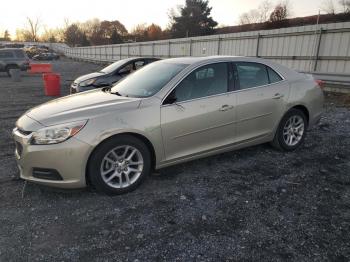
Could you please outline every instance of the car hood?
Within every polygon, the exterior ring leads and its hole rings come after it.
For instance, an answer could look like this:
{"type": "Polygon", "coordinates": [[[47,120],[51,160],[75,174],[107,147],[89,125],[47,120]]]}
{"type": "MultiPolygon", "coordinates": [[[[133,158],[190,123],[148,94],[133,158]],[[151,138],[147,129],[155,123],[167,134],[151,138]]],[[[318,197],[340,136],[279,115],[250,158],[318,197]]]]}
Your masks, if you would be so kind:
{"type": "Polygon", "coordinates": [[[125,110],[135,109],[139,106],[141,99],[139,98],[135,98],[123,97],[104,92],[99,89],[68,96],[53,100],[33,108],[27,111],[26,115],[32,119],[37,121],[43,125],[48,126],[63,123],[71,122],[85,119],[89,119],[111,113],[115,114],[124,112],[125,110]]]}
{"type": "Polygon", "coordinates": [[[106,75],[105,73],[99,72],[95,72],[93,73],[92,73],[81,76],[74,80],[75,83],[79,83],[86,80],[102,76],[106,75]]]}

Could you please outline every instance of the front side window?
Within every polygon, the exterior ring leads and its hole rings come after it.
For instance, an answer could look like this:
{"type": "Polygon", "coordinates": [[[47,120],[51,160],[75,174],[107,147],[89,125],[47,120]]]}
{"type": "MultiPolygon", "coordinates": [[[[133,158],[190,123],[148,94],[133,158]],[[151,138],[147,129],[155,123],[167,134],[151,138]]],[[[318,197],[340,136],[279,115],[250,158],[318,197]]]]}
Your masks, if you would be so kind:
{"type": "Polygon", "coordinates": [[[219,94],[227,92],[228,88],[228,68],[227,63],[217,63],[215,64],[207,65],[197,69],[191,73],[183,80],[176,87],[173,92],[172,96],[176,97],[176,101],[179,102],[199,98],[219,94]]]}
{"type": "Polygon", "coordinates": [[[125,64],[125,61],[124,60],[120,60],[116,62],[115,62],[104,68],[100,71],[100,72],[104,73],[109,74],[113,72],[118,68],[124,64],[125,64]]]}
{"type": "Polygon", "coordinates": [[[126,75],[132,73],[134,69],[133,68],[133,63],[130,63],[126,65],[120,69],[118,69],[120,70],[116,73],[122,75],[126,75]]]}

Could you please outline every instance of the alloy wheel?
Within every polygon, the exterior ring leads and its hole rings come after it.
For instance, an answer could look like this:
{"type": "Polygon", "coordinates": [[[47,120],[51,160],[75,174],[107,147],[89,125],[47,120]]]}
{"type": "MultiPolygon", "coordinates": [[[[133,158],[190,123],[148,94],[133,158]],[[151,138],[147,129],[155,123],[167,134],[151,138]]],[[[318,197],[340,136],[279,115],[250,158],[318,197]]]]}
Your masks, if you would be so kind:
{"type": "Polygon", "coordinates": [[[107,153],[104,157],[101,163],[100,170],[101,176],[103,180],[108,186],[119,189],[128,187],[137,181],[141,174],[143,170],[144,162],[141,152],[136,148],[132,146],[126,145],[122,145],[114,148],[107,153]]]}
{"type": "Polygon", "coordinates": [[[298,144],[301,140],[304,134],[305,125],[302,117],[298,115],[292,115],[286,122],[283,129],[283,138],[285,143],[289,146],[294,146],[298,144]]]}

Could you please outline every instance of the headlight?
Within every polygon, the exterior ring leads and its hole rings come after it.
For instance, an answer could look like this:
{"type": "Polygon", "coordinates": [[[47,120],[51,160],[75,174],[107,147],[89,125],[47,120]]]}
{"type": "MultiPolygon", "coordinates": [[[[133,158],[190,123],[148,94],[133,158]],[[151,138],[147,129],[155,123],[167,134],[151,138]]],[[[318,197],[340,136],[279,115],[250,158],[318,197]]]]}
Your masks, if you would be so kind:
{"type": "Polygon", "coordinates": [[[87,122],[87,120],[83,120],[85,121],[81,121],[64,124],[57,125],[44,128],[40,129],[39,130],[32,133],[31,144],[42,145],[49,144],[53,144],[60,143],[68,139],[76,134],[84,127],[87,122]]]}
{"type": "Polygon", "coordinates": [[[83,81],[79,83],[79,86],[83,87],[88,86],[94,84],[94,82],[98,79],[94,78],[91,78],[93,79],[90,79],[83,81]]]}

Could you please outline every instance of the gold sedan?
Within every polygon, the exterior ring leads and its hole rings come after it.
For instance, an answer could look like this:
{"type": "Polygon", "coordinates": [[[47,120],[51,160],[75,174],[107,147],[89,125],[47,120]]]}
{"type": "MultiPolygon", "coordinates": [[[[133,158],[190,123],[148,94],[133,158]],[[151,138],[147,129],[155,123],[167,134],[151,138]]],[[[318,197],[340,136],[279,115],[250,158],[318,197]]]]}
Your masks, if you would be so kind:
{"type": "Polygon", "coordinates": [[[85,187],[89,183],[99,190],[111,194],[118,194],[134,190],[153,170],[195,159],[262,143],[270,142],[277,148],[287,151],[294,150],[300,146],[304,140],[307,129],[319,120],[323,109],[323,93],[317,82],[309,75],[299,73],[273,62],[256,58],[216,56],[196,58],[192,57],[171,59],[154,62],[130,75],[112,87],[94,90],[57,99],[33,108],[19,118],[13,133],[16,144],[16,152],[21,178],[38,183],[65,188],[85,187]]]}

